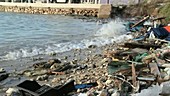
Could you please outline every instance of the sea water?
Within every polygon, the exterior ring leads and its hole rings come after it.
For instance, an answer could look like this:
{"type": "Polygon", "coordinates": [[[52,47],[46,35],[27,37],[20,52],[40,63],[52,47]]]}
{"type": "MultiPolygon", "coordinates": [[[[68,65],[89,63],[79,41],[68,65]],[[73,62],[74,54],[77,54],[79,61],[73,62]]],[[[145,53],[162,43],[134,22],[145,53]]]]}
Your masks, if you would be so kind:
{"type": "Polygon", "coordinates": [[[126,33],[124,23],[126,23],[119,19],[115,20],[112,20],[105,24],[103,24],[99,21],[95,20],[91,20],[90,22],[87,20],[75,18],[70,16],[52,15],[43,15],[27,14],[9,13],[5,13],[1,12],[0,15],[1,18],[0,23],[0,61],[7,60],[13,60],[28,57],[39,55],[46,55],[46,54],[62,52],[68,51],[74,49],[81,49],[86,48],[90,45],[94,45],[101,46],[107,44],[112,43],[115,41],[117,42],[130,37],[125,35],[124,34],[126,33]]]}

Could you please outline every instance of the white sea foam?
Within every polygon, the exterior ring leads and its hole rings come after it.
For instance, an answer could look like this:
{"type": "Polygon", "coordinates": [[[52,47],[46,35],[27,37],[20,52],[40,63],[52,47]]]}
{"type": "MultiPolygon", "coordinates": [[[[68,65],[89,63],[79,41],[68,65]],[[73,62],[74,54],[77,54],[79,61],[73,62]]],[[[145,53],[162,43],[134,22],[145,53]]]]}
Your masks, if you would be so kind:
{"type": "Polygon", "coordinates": [[[122,24],[125,23],[118,19],[116,20],[115,20],[103,25],[95,34],[92,34],[91,38],[80,40],[82,41],[74,41],[65,43],[53,44],[48,45],[43,47],[23,48],[22,48],[18,50],[8,52],[5,56],[1,56],[1,59],[6,60],[10,60],[17,59],[25,57],[29,57],[38,55],[43,54],[49,54],[55,52],[55,53],[68,51],[74,49],[82,49],[86,48],[90,45],[94,45],[101,46],[107,44],[114,43],[112,42],[117,42],[117,43],[122,41],[125,40],[132,38],[132,36],[130,35],[126,35],[125,26],[122,24]]]}
{"type": "Polygon", "coordinates": [[[125,26],[122,24],[126,23],[122,21],[123,20],[117,19],[113,21],[112,21],[107,24],[104,24],[101,29],[97,31],[95,35],[97,36],[108,37],[114,37],[119,36],[126,33],[125,26]]]}

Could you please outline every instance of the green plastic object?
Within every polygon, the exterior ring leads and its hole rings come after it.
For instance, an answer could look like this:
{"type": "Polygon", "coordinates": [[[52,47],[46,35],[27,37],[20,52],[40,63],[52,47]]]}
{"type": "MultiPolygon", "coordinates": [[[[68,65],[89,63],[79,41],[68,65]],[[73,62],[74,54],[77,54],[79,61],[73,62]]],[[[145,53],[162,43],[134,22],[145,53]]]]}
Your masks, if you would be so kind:
{"type": "Polygon", "coordinates": [[[140,54],[135,57],[135,62],[141,62],[142,59],[146,56],[148,56],[148,53],[142,53],[144,54],[140,54]]]}
{"type": "Polygon", "coordinates": [[[113,61],[109,63],[108,66],[108,73],[111,74],[112,74],[123,69],[127,69],[130,68],[129,63],[128,63],[124,61],[113,61]]]}

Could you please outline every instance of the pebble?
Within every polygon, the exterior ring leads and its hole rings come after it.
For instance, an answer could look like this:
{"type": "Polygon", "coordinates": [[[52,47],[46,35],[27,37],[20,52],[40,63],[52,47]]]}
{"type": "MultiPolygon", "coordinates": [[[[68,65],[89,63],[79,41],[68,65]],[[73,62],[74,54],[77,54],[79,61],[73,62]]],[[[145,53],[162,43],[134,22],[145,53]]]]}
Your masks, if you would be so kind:
{"type": "Polygon", "coordinates": [[[18,89],[14,88],[10,88],[6,91],[6,95],[9,96],[21,96],[21,95],[18,89]]]}
{"type": "Polygon", "coordinates": [[[120,96],[120,93],[117,91],[112,94],[110,95],[113,96],[120,96]]]}
{"type": "Polygon", "coordinates": [[[36,79],[36,80],[43,81],[48,79],[48,75],[41,75],[43,76],[38,76],[36,79]]]}
{"type": "Polygon", "coordinates": [[[0,73],[4,73],[6,71],[2,68],[0,68],[0,73]]]}
{"type": "Polygon", "coordinates": [[[32,72],[24,72],[24,75],[28,77],[31,77],[32,76],[32,72]]]}
{"type": "Polygon", "coordinates": [[[107,91],[111,94],[113,94],[115,91],[115,89],[112,88],[107,91]]]}
{"type": "Polygon", "coordinates": [[[106,89],[103,89],[99,95],[100,96],[108,96],[108,93],[106,89]]]}
{"type": "Polygon", "coordinates": [[[54,56],[58,54],[54,52],[53,52],[48,54],[50,55],[48,56],[54,56]]]}
{"type": "Polygon", "coordinates": [[[107,85],[109,85],[114,82],[111,80],[107,80],[105,83],[107,85]]]}
{"type": "Polygon", "coordinates": [[[88,48],[96,48],[98,46],[94,45],[89,45],[88,48]]]}
{"type": "Polygon", "coordinates": [[[56,63],[60,63],[62,62],[58,59],[50,59],[49,61],[48,59],[48,64],[52,65],[52,64],[56,63]]]}
{"type": "Polygon", "coordinates": [[[58,64],[57,63],[53,64],[50,68],[50,69],[55,70],[58,66],[58,64]]]}

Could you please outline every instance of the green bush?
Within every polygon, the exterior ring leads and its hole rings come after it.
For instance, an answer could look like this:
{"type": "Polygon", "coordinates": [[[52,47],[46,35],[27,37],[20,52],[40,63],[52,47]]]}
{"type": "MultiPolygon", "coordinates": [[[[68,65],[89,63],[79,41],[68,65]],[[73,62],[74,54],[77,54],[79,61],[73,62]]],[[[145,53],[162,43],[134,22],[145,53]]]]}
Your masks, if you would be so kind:
{"type": "Polygon", "coordinates": [[[160,15],[162,15],[167,17],[166,20],[166,21],[170,21],[170,3],[169,3],[167,4],[166,4],[160,8],[160,13],[159,11],[160,15]]]}

